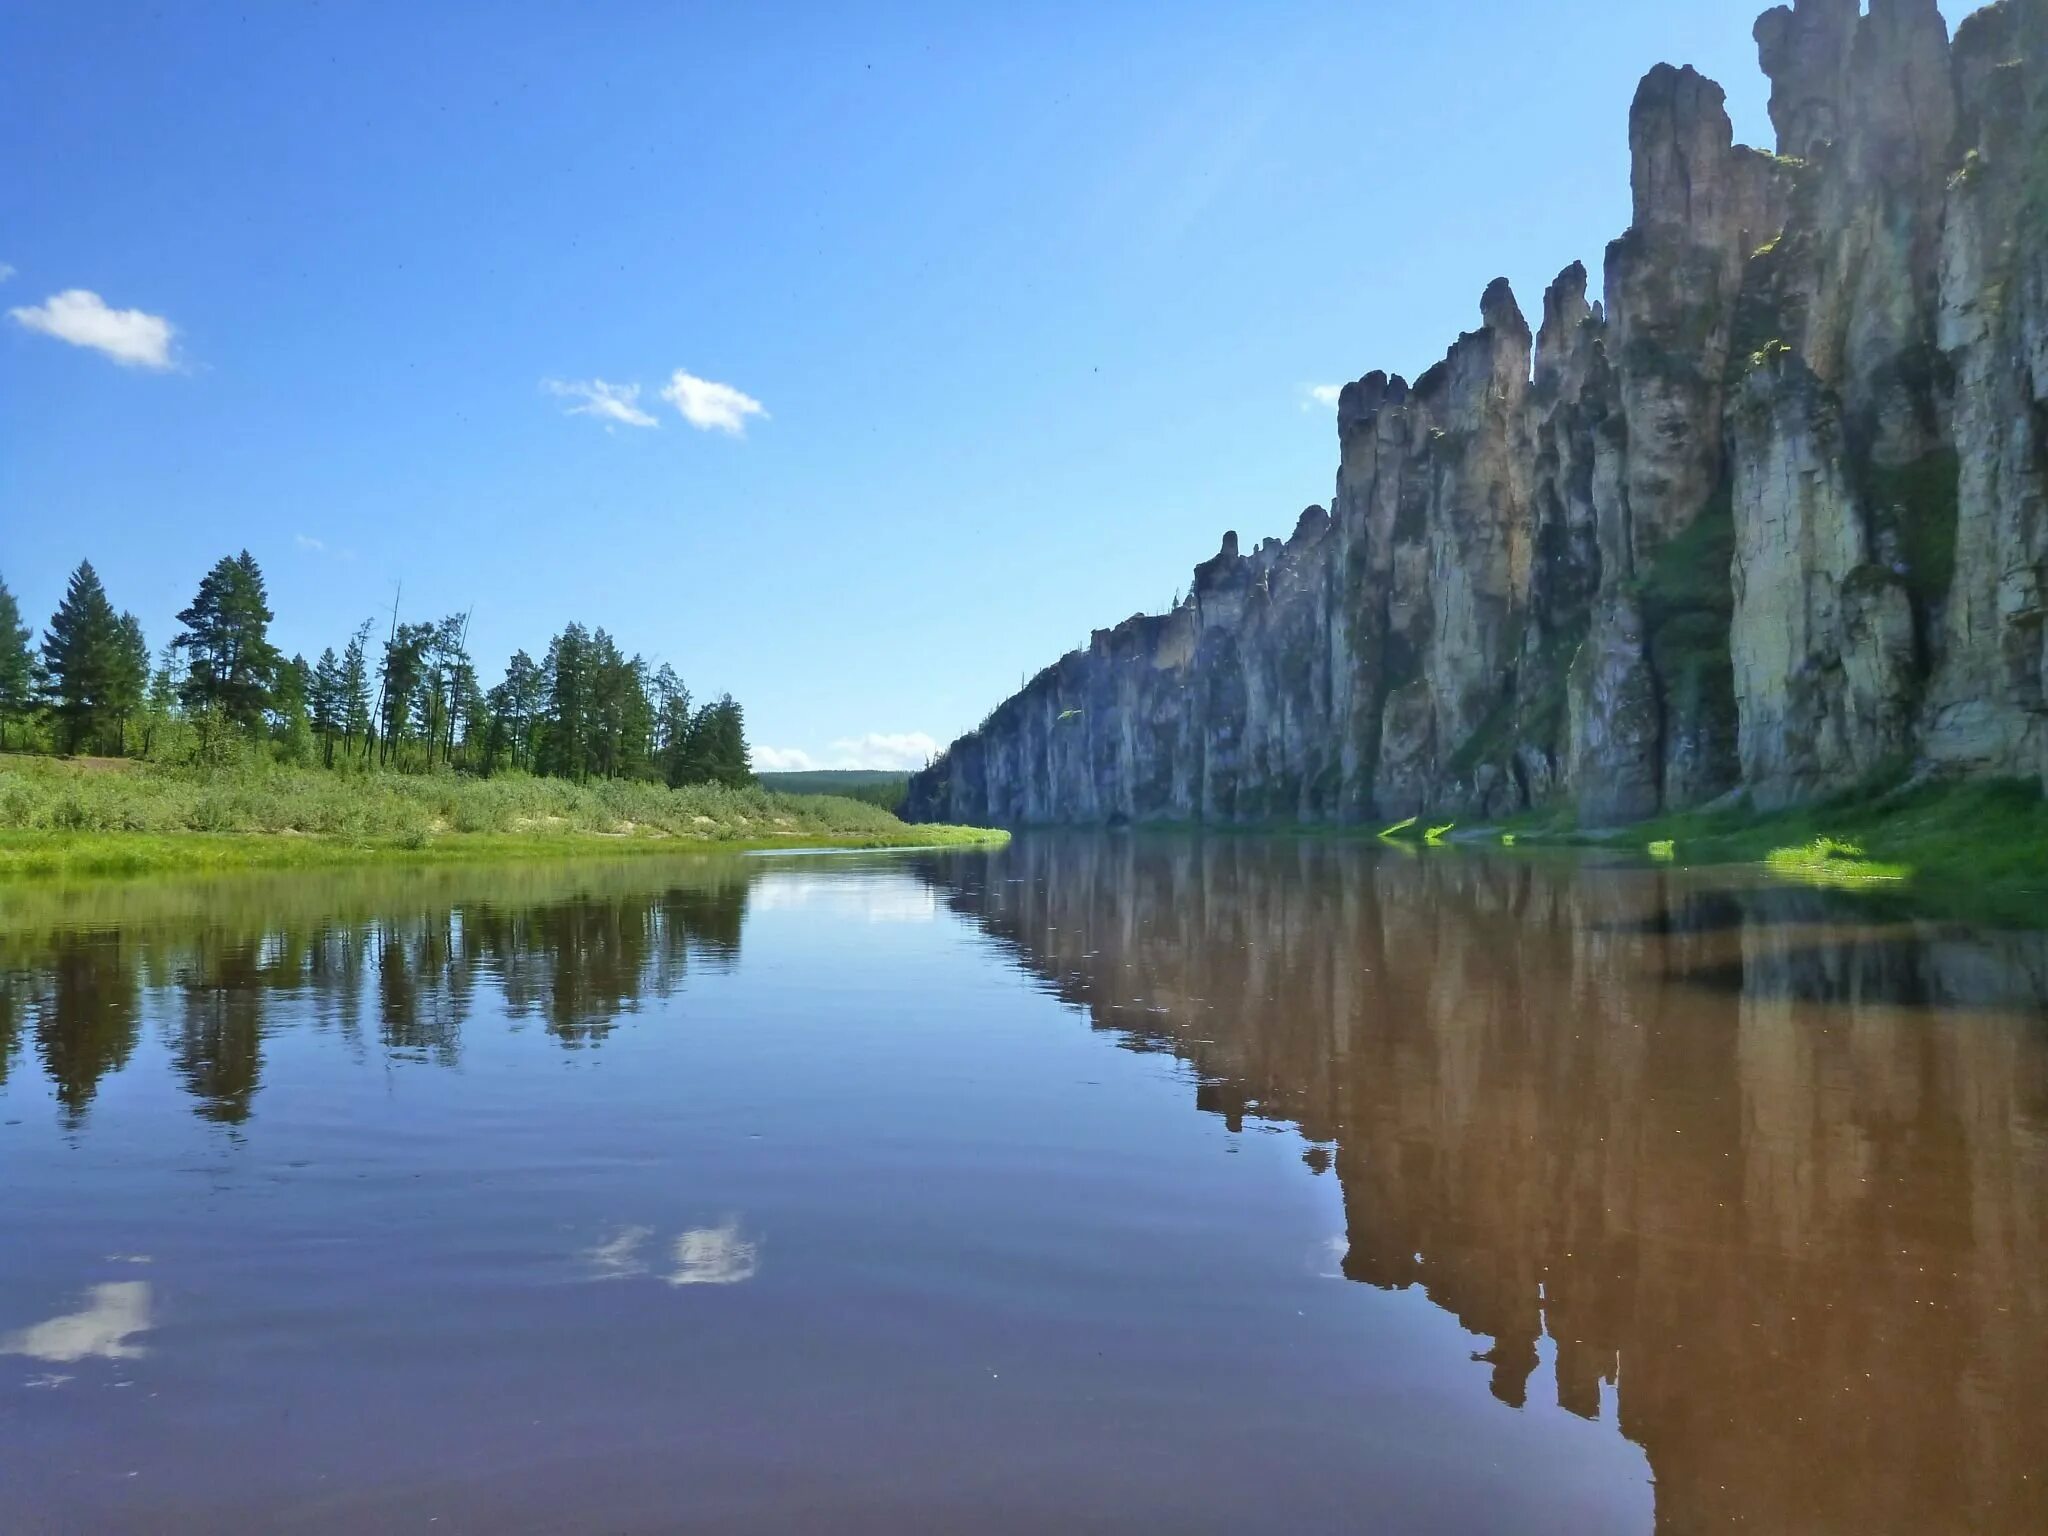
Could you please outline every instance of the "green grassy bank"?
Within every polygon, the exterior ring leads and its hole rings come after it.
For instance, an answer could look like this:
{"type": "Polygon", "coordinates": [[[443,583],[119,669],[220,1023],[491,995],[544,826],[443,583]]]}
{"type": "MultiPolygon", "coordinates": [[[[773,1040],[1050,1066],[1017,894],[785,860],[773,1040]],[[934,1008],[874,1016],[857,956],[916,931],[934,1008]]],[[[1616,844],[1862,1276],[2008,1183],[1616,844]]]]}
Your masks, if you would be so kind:
{"type": "Polygon", "coordinates": [[[1535,815],[1502,825],[1498,836],[1519,846],[1570,845],[1627,849],[1655,859],[1688,865],[1757,864],[1789,878],[1843,886],[1908,886],[2024,918],[2048,919],[2048,805],[2038,784],[2020,779],[1873,786],[1786,810],[1760,813],[1744,803],[1666,817],[1619,830],[1581,831],[1568,817],[1535,815]]]}
{"type": "Polygon", "coordinates": [[[673,790],[656,784],[613,782],[583,784],[509,774],[482,780],[455,775],[350,774],[277,768],[219,773],[160,769],[131,764],[0,756],[0,878],[307,867],[385,861],[415,862],[808,847],[872,849],[1000,843],[1007,834],[976,829],[906,825],[876,806],[844,799],[702,785],[673,790]]]}

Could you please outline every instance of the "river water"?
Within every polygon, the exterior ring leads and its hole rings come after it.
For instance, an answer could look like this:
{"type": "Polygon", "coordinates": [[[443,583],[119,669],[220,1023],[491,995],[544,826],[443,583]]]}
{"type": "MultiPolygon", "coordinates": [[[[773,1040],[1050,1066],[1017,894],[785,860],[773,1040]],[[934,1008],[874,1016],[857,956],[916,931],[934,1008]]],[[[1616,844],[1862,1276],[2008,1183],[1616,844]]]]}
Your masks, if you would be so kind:
{"type": "Polygon", "coordinates": [[[2048,1532],[2048,934],[1961,926],[1906,905],[1716,874],[1306,840],[1030,835],[1000,853],[340,873],[206,883],[0,890],[0,1527],[10,1532],[2048,1532]]]}

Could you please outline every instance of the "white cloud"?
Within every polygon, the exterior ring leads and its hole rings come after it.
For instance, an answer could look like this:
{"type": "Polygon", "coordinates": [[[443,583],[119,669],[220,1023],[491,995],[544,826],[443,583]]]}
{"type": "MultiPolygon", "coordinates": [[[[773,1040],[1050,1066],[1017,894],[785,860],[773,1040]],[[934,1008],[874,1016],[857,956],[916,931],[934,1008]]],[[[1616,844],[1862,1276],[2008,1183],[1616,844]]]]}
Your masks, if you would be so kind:
{"type": "Polygon", "coordinates": [[[901,733],[869,733],[860,737],[837,739],[822,758],[802,749],[755,745],[751,749],[751,760],[756,771],[773,773],[858,770],[881,771],[918,771],[939,754],[941,744],[924,732],[901,733]]]}
{"type": "Polygon", "coordinates": [[[95,349],[122,365],[167,371],[175,366],[170,351],[177,330],[167,319],[138,310],[113,310],[94,292],[75,288],[52,296],[41,305],[10,309],[10,317],[25,328],[75,345],[95,349]]]}
{"type": "Polygon", "coordinates": [[[703,430],[717,430],[736,437],[744,434],[747,418],[755,416],[767,419],[767,412],[760,402],[732,386],[703,379],[678,368],[661,393],[693,427],[703,430]]]}
{"type": "Polygon", "coordinates": [[[147,1282],[131,1281],[92,1286],[87,1306],[78,1312],[53,1318],[0,1339],[0,1354],[17,1354],[52,1363],[70,1363],[93,1357],[116,1359],[141,1357],[147,1350],[129,1342],[132,1336],[151,1329],[151,1287],[147,1282]]]}
{"type": "Polygon", "coordinates": [[[833,743],[833,751],[839,760],[834,766],[861,769],[914,771],[921,769],[940,752],[940,744],[929,735],[921,732],[903,733],[870,733],[859,738],[843,739],[833,743]]]}
{"type": "Polygon", "coordinates": [[[612,384],[600,379],[573,381],[545,379],[540,387],[552,395],[581,402],[568,408],[566,414],[592,416],[612,423],[652,429],[658,425],[656,419],[636,405],[642,388],[637,384],[612,384]]]}
{"type": "Polygon", "coordinates": [[[1342,389],[1342,385],[1330,384],[1303,386],[1303,408],[1308,409],[1314,405],[1333,410],[1338,406],[1342,389]]]}
{"type": "Polygon", "coordinates": [[[294,542],[302,550],[316,554],[324,554],[328,547],[323,540],[303,534],[296,534],[294,542]]]}
{"type": "Polygon", "coordinates": [[[769,746],[755,745],[750,748],[751,764],[757,772],[815,772],[819,766],[810,754],[800,749],[781,749],[769,746]]]}
{"type": "Polygon", "coordinates": [[[10,264],[0,261],[0,284],[17,275],[17,269],[10,264]]]}

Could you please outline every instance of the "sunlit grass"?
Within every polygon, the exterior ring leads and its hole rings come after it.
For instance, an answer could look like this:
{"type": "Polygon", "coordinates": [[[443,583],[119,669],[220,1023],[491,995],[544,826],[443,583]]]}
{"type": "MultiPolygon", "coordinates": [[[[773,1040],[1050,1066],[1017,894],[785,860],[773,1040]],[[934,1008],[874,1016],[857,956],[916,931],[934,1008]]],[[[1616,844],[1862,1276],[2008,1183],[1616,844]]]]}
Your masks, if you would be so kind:
{"type": "Polygon", "coordinates": [[[1913,872],[1908,865],[1873,862],[1861,846],[1822,836],[1805,845],[1772,849],[1763,861],[1776,874],[1817,884],[1854,884],[1907,880],[1913,872]]]}
{"type": "Polygon", "coordinates": [[[1902,781],[1895,775],[1819,801],[1763,813],[1739,799],[1708,810],[1666,816],[1622,831],[1581,830],[1567,812],[1554,809],[1515,819],[1504,828],[1525,848],[1541,844],[1644,847],[1651,858],[1690,866],[1756,864],[1790,878],[1840,885],[1910,885],[1922,895],[1938,888],[1945,903],[2029,923],[2048,910],[2048,803],[2038,782],[2016,779],[1902,781]]]}
{"type": "Polygon", "coordinates": [[[1392,840],[1397,839],[1410,832],[1419,825],[1420,820],[1419,816],[1411,816],[1381,830],[1378,835],[1381,839],[1392,840]]]}

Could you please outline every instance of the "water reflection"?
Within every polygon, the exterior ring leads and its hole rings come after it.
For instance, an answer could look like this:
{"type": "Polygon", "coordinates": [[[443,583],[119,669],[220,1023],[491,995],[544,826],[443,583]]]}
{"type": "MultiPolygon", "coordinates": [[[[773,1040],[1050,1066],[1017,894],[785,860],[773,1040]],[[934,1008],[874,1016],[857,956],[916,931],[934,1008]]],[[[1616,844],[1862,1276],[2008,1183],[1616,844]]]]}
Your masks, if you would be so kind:
{"type": "MultiPolygon", "coordinates": [[[[129,1281],[100,1284],[90,1288],[84,1307],[0,1338],[0,1354],[17,1355],[55,1364],[69,1364],[92,1358],[115,1360],[141,1358],[148,1350],[131,1340],[151,1329],[151,1286],[146,1282],[129,1281]]],[[[57,1384],[57,1379],[45,1378],[49,1384],[57,1384]]]]}
{"type": "MultiPolygon", "coordinates": [[[[736,968],[748,915],[803,907],[859,921],[964,925],[989,945],[1119,1047],[1187,1062],[1194,1106],[1235,1130],[1282,1123],[1301,1134],[1303,1174],[1337,1181],[1345,1235],[1287,1263],[1385,1290],[1419,1291],[1477,1335],[1498,1421],[1543,1400],[1616,1426],[1650,1459],[1661,1530],[2048,1531],[2048,934],[1963,928],[1842,895],[1692,876],[1298,841],[1042,837],[997,855],[930,857],[860,883],[795,877],[763,861],[568,871],[417,872],[176,887],[0,893],[0,1082],[16,1115],[37,1072],[80,1146],[115,1116],[99,1096],[112,1073],[168,1070],[195,1115],[253,1139],[264,1122],[266,1076],[290,1073],[286,1023],[440,1075],[507,1022],[583,1055],[706,972],[736,968]]],[[[814,1160],[762,1164],[753,1193],[692,1193],[681,1211],[641,1194],[546,1229],[548,1272],[608,1281],[605,1304],[716,1318],[766,1301],[836,1251],[755,1198],[819,1181],[814,1160]],[[660,1287],[738,1286],[761,1275],[765,1226],[790,1263],[710,1307],[679,1306],[660,1287]]],[[[957,1057],[927,1085],[925,1135],[861,1158],[881,1214],[930,1224],[902,1267],[961,1265],[961,1232],[992,1209],[1014,1209],[1017,1242],[1051,1229],[985,1164],[986,1189],[901,1174],[941,1167],[978,1134],[977,1079],[957,1057]]],[[[7,1335],[0,1350],[52,1364],[136,1355],[153,1325],[148,1283],[96,1285],[78,1309],[7,1335]]],[[[774,1032],[714,1064],[759,1063],[780,1094],[868,1103],[859,1028],[848,1051],[812,1066],[776,1056],[774,1032]]],[[[818,1010],[878,1032],[895,994],[844,1002],[825,989],[792,1000],[754,991],[751,1007],[818,1010]]],[[[719,1112],[713,1097],[639,1099],[619,1114],[630,1133],[719,1112]]],[[[556,1174],[556,1144],[517,1142],[495,1200],[556,1174]]],[[[1074,1186],[1112,1206],[1140,1190],[1108,1159],[1074,1186]]],[[[602,1192],[620,1180],[617,1146],[576,1166],[602,1192]]],[[[926,1067],[903,1035],[880,1057],[907,1079],[926,1067]]],[[[772,1149],[780,1100],[755,1100],[772,1149]]],[[[900,985],[957,985],[931,970],[900,985]]]]}
{"type": "Polygon", "coordinates": [[[632,866],[562,875],[528,871],[387,873],[324,879],[256,879],[205,886],[108,886],[53,890],[17,889],[0,898],[0,1087],[7,1084],[25,1027],[68,1129],[83,1128],[103,1079],[128,1064],[148,1021],[159,1031],[174,1069],[204,1120],[237,1127],[251,1117],[262,1085],[265,1044],[276,1008],[354,1039],[370,1033],[393,1058],[457,1066],[480,980],[491,989],[494,1016],[537,1021],[571,1050],[595,1044],[646,1001],[671,998],[694,967],[727,969],[737,961],[747,893],[770,866],[735,861],[703,864],[663,886],[632,866]]]}
{"type": "Polygon", "coordinates": [[[933,865],[948,902],[1127,1049],[1175,1052],[1195,1068],[1197,1106],[1240,1128],[1249,1117],[1293,1121],[1341,1181],[1348,1228],[1341,1273],[1377,1288],[1417,1287],[1494,1345],[1483,1356],[1502,1404],[1523,1406],[1544,1340],[1554,1343],[1557,1402],[1587,1419],[1601,1416],[1603,1388],[1654,1467],[1661,1530],[2048,1530],[2048,936],[1869,919],[1852,898],[1775,886],[1710,890],[1682,872],[1603,872],[1488,858],[1393,859],[1341,844],[1134,838],[1027,838],[998,863],[933,865]]]}
{"type": "Polygon", "coordinates": [[[677,1237],[673,1245],[673,1268],[667,1279],[670,1286],[729,1285],[752,1279],[759,1269],[758,1244],[743,1236],[737,1219],[729,1219],[718,1226],[688,1230],[677,1237]]]}

